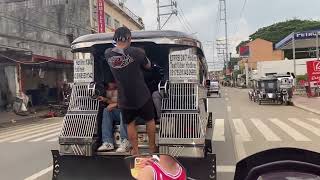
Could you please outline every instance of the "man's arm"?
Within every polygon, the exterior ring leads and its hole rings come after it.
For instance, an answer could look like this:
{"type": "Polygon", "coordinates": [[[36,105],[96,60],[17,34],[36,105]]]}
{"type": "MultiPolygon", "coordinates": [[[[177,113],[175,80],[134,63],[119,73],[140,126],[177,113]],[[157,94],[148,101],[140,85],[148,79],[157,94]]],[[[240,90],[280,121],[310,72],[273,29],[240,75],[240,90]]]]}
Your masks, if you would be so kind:
{"type": "Polygon", "coordinates": [[[139,48],[137,49],[138,53],[137,52],[138,56],[139,62],[143,68],[147,69],[151,69],[151,62],[146,55],[145,51],[143,49],[139,48]]]}
{"type": "Polygon", "coordinates": [[[149,166],[144,167],[140,172],[139,172],[137,180],[154,180],[154,174],[153,169],[149,166]]]}

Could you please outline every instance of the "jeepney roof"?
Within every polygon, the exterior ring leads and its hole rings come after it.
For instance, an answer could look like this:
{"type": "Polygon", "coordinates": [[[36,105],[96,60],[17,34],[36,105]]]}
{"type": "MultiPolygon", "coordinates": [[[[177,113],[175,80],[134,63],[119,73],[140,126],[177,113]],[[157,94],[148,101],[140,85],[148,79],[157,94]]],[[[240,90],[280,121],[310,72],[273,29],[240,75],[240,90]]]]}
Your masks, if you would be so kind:
{"type": "MultiPolygon", "coordinates": [[[[202,50],[202,46],[200,42],[192,36],[182,32],[174,31],[170,31],[166,30],[168,31],[132,31],[132,42],[152,42],[158,44],[163,44],[182,45],[191,46],[199,48],[202,50]]],[[[82,36],[79,37],[74,40],[71,45],[71,49],[73,50],[81,48],[88,48],[94,45],[99,44],[108,44],[112,43],[114,34],[115,33],[111,32],[110,33],[106,33],[90,34],[82,36]]]]}

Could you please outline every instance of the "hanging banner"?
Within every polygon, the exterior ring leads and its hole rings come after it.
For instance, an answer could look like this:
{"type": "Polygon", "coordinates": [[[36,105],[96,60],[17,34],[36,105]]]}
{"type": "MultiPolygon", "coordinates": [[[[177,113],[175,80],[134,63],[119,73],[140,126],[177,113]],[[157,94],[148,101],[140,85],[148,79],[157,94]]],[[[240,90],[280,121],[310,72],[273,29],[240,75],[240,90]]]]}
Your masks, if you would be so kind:
{"type": "Polygon", "coordinates": [[[104,33],[105,31],[105,19],[104,4],[104,0],[97,0],[97,5],[98,9],[97,13],[98,17],[97,16],[98,22],[98,32],[100,33],[104,33]]]}

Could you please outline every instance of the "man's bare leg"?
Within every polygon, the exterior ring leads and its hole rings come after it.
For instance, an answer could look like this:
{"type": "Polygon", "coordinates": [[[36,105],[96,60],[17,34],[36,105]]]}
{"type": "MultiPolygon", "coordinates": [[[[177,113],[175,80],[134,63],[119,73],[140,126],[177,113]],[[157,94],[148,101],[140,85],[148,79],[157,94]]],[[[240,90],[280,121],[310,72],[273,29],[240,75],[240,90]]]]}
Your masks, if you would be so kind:
{"type": "Polygon", "coordinates": [[[135,121],[132,121],[132,122],[128,124],[127,129],[128,134],[128,138],[131,144],[133,149],[132,149],[131,153],[132,155],[136,155],[139,154],[138,146],[137,133],[135,123],[135,121]]]}
{"type": "Polygon", "coordinates": [[[152,153],[156,152],[155,137],[156,127],[154,119],[151,120],[146,123],[147,128],[147,132],[149,141],[149,147],[150,153],[152,153]]]}

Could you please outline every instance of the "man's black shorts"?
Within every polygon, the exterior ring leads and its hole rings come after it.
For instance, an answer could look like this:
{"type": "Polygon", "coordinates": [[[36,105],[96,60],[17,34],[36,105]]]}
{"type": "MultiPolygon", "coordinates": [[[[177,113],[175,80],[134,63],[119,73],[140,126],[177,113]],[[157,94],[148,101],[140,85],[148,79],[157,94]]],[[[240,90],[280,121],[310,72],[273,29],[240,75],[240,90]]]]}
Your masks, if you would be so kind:
{"type": "Polygon", "coordinates": [[[151,120],[154,119],[155,115],[154,110],[154,105],[152,99],[150,98],[141,108],[137,109],[122,109],[122,114],[123,122],[127,124],[129,124],[133,121],[138,117],[142,118],[146,122],[151,120]]]}

